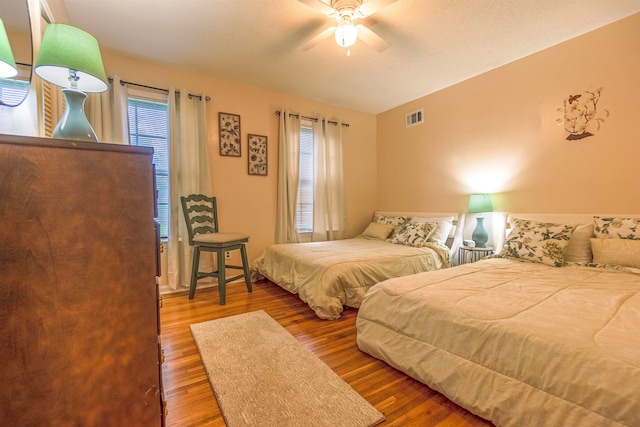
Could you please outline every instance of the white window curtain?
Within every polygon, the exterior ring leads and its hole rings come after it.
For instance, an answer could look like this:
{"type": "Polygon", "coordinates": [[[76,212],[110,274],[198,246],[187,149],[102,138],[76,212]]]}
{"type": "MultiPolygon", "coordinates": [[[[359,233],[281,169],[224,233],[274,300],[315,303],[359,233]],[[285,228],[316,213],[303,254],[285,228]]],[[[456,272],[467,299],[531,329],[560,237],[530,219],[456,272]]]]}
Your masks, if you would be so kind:
{"type": "Polygon", "coordinates": [[[300,128],[300,116],[291,114],[287,111],[282,111],[279,118],[278,161],[277,192],[275,243],[292,243],[300,241],[296,225],[296,210],[299,174],[300,128]]]}
{"type": "Polygon", "coordinates": [[[118,76],[114,76],[109,84],[109,89],[105,92],[94,94],[89,94],[85,103],[85,111],[89,121],[97,136],[99,141],[104,142],[123,144],[129,144],[128,101],[128,91],[127,87],[121,84],[121,80],[118,76]]]}
{"type": "Polygon", "coordinates": [[[346,212],[344,198],[344,188],[342,150],[342,126],[340,122],[336,124],[329,123],[326,119],[319,117],[317,121],[313,123],[314,151],[314,207],[312,241],[321,241],[343,239],[347,234],[346,212]]]}
{"type": "MultiPolygon", "coordinates": [[[[206,120],[206,103],[204,95],[200,97],[190,97],[187,91],[169,89],[169,207],[170,215],[167,248],[168,263],[167,270],[167,284],[170,289],[176,290],[189,287],[193,249],[189,244],[186,226],[180,203],[180,197],[195,193],[211,195],[211,179],[207,143],[206,120]]],[[[211,261],[207,262],[208,258],[203,256],[201,264],[203,270],[212,266],[211,261]]]]}

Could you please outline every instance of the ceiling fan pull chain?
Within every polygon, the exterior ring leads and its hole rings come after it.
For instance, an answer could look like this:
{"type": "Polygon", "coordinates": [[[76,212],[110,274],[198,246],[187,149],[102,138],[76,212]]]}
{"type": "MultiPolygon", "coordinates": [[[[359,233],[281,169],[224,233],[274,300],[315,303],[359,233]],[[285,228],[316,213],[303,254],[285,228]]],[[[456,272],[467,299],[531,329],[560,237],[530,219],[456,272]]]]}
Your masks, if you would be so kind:
{"type": "Polygon", "coordinates": [[[350,54],[350,48],[347,48],[347,55],[349,58],[350,54]]]}

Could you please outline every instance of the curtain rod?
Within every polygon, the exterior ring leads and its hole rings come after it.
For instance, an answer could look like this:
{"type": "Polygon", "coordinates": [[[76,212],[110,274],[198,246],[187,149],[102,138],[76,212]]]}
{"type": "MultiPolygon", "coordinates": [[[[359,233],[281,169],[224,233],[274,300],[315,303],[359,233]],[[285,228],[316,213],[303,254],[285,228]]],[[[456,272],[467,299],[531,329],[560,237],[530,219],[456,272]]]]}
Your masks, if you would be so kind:
{"type": "MultiPolygon", "coordinates": [[[[290,116],[298,117],[316,122],[318,121],[318,118],[310,117],[297,114],[289,113],[290,116]]],[[[336,125],[339,123],[335,121],[326,121],[331,124],[336,125]]],[[[350,123],[342,123],[342,126],[349,127],[350,127],[350,123]]],[[[281,111],[277,109],[275,113],[279,116],[281,115],[281,111]]]]}
{"type": "MultiPolygon", "coordinates": [[[[122,80],[120,80],[120,84],[124,86],[125,85],[130,85],[144,88],[163,92],[167,93],[170,91],[167,89],[159,88],[151,86],[136,83],[122,80]]],[[[188,94],[189,98],[197,98],[202,101],[202,95],[188,94]]],[[[205,101],[210,101],[211,98],[209,96],[205,96],[205,101]]],[[[113,83],[113,79],[114,78],[110,77],[108,79],[110,83],[113,83]]]]}

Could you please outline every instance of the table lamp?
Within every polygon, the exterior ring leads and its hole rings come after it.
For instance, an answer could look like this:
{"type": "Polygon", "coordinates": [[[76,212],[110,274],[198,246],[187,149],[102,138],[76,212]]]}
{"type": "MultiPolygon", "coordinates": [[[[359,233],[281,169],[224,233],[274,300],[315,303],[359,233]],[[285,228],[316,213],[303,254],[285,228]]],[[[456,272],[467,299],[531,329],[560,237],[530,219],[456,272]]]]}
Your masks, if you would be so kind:
{"type": "Polygon", "coordinates": [[[488,240],[488,235],[483,224],[484,218],[481,213],[492,212],[493,208],[490,196],[489,194],[472,194],[469,199],[468,212],[471,213],[479,213],[476,217],[477,224],[472,234],[472,239],[477,247],[481,248],[485,247],[488,240]]]}
{"type": "Polygon", "coordinates": [[[16,76],[18,73],[17,68],[4,25],[2,20],[0,18],[0,78],[7,78],[16,76]]]}
{"type": "Polygon", "coordinates": [[[69,25],[58,23],[47,24],[34,70],[36,74],[43,79],[63,88],[62,92],[66,101],[66,107],[63,115],[55,128],[52,137],[57,138],[98,142],[97,137],[85,114],[84,105],[86,98],[85,92],[102,92],[107,90],[107,80],[98,43],[94,37],[84,31],[69,25]]]}

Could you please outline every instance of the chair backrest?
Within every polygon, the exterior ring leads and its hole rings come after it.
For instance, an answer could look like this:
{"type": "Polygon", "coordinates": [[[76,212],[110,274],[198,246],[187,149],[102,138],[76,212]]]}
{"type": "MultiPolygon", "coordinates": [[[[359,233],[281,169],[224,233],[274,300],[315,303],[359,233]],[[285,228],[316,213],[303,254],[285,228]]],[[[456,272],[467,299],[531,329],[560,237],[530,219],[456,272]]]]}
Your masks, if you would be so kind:
{"type": "Polygon", "coordinates": [[[181,203],[189,238],[189,245],[193,246],[193,242],[194,236],[198,234],[218,233],[218,219],[216,198],[200,194],[192,194],[188,196],[181,196],[181,203]]]}

